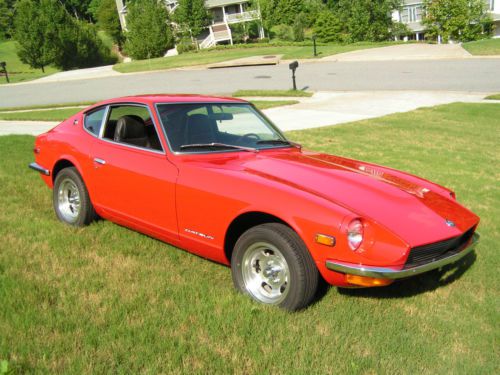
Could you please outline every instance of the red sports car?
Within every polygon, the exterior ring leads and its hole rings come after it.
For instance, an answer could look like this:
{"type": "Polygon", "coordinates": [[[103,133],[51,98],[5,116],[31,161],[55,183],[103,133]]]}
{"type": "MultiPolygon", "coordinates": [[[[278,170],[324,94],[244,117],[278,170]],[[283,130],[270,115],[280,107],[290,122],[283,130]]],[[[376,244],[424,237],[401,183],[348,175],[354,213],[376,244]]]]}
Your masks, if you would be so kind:
{"type": "Polygon", "coordinates": [[[73,226],[83,226],[100,217],[141,232],[198,255],[231,266],[235,287],[260,302],[293,310],[307,306],[315,295],[320,278],[338,287],[367,287],[388,285],[397,279],[413,276],[455,262],[470,252],[479,239],[476,229],[480,218],[457,202],[452,191],[418,177],[385,167],[331,155],[301,149],[299,145],[288,140],[267,118],[248,102],[233,98],[178,95],[142,95],[103,101],[80,112],[36,139],[34,150],[36,162],[30,165],[53,191],[53,202],[56,215],[62,221],[73,226]]]}

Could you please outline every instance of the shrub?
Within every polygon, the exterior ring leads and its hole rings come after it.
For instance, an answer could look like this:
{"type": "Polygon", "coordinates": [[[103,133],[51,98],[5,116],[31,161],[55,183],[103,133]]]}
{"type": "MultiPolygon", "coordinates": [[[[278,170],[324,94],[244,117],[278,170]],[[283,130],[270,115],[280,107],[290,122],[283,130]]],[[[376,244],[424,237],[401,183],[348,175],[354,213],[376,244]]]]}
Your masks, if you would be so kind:
{"type": "Polygon", "coordinates": [[[305,16],[301,13],[296,16],[293,26],[293,40],[297,42],[305,41],[304,40],[304,26],[305,16]]]}
{"type": "Polygon", "coordinates": [[[314,32],[317,37],[318,41],[326,43],[331,42],[342,42],[344,38],[342,31],[342,26],[339,19],[335,15],[332,11],[324,11],[319,14],[314,27],[314,32]]]}
{"type": "Polygon", "coordinates": [[[101,0],[97,9],[97,17],[98,23],[101,29],[107,32],[107,33],[119,47],[123,47],[122,46],[124,42],[124,38],[119,18],[117,11],[115,0],[101,0]]]}
{"type": "Polygon", "coordinates": [[[153,0],[144,0],[130,3],[129,3],[127,19],[127,25],[128,31],[126,34],[125,51],[134,59],[143,59],[163,56],[166,50],[173,47],[174,42],[172,32],[168,20],[168,12],[163,3],[153,0]]]}
{"type": "Polygon", "coordinates": [[[293,41],[293,30],[291,26],[284,24],[280,24],[271,28],[271,33],[274,37],[284,41],[293,41]]]}
{"type": "Polygon", "coordinates": [[[181,38],[180,38],[176,46],[177,52],[180,54],[188,52],[196,49],[196,47],[193,43],[192,39],[189,37],[183,37],[181,38]]]}

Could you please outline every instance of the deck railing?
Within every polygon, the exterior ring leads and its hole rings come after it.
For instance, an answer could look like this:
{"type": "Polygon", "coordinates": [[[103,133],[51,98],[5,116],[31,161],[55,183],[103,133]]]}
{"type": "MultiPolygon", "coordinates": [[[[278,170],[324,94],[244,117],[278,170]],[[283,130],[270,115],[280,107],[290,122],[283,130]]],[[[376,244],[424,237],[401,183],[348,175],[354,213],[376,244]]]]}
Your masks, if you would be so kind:
{"type": "Polygon", "coordinates": [[[252,11],[241,12],[243,13],[226,14],[226,22],[229,23],[236,23],[248,21],[256,20],[260,18],[260,13],[256,10],[250,10],[252,11]]]}

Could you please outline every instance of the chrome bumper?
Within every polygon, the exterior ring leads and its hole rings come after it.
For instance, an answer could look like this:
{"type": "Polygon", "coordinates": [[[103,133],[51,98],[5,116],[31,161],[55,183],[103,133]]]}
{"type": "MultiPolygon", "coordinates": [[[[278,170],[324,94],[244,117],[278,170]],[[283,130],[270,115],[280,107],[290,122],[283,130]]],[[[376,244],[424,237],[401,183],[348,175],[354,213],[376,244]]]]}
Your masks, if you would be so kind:
{"type": "Polygon", "coordinates": [[[468,246],[461,251],[448,257],[413,268],[396,270],[396,269],[372,266],[366,266],[350,263],[338,261],[326,261],[326,267],[333,271],[349,274],[376,278],[397,279],[409,277],[440,268],[446,265],[456,262],[471,252],[480,240],[480,235],[475,232],[468,246]]]}
{"type": "Polygon", "coordinates": [[[34,162],[29,164],[29,168],[39,172],[47,176],[50,176],[50,172],[49,170],[44,168],[38,164],[34,162]]]}

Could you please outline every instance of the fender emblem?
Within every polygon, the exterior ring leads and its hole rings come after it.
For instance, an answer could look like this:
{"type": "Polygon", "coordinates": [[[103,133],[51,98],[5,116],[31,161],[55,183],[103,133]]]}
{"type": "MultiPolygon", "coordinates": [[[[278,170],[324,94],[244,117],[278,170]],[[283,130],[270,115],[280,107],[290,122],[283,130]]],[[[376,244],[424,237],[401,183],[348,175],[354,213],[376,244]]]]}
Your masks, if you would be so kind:
{"type": "Polygon", "coordinates": [[[446,219],[446,221],[445,221],[447,226],[451,227],[455,227],[456,225],[453,221],[446,219]]]}
{"type": "Polygon", "coordinates": [[[213,240],[214,238],[214,237],[197,231],[186,228],[185,227],[185,232],[204,238],[209,240],[213,240]]]}

